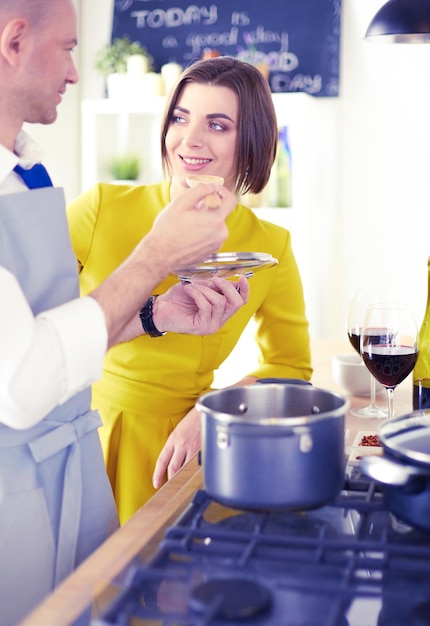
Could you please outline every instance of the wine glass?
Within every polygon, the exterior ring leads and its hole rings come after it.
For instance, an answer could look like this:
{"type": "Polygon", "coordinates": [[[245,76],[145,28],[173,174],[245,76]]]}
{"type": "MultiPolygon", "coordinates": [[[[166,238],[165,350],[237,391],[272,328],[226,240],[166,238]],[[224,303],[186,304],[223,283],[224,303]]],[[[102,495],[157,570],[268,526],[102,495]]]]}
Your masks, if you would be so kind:
{"type": "Polygon", "coordinates": [[[388,419],[393,418],[393,399],[394,389],[412,372],[418,356],[418,330],[414,315],[409,305],[402,303],[381,303],[370,305],[366,312],[362,329],[360,347],[363,360],[370,372],[387,390],[388,406],[388,419]]]}
{"type": "MultiPolygon", "coordinates": [[[[360,340],[365,314],[369,304],[390,301],[392,298],[391,293],[387,290],[376,287],[369,287],[357,289],[353,292],[348,311],[347,320],[347,334],[352,346],[361,357],[360,340]]],[[[375,379],[371,374],[370,391],[370,404],[364,407],[353,409],[351,413],[356,416],[364,418],[386,419],[388,414],[387,411],[376,404],[376,384],[375,379]]]]}

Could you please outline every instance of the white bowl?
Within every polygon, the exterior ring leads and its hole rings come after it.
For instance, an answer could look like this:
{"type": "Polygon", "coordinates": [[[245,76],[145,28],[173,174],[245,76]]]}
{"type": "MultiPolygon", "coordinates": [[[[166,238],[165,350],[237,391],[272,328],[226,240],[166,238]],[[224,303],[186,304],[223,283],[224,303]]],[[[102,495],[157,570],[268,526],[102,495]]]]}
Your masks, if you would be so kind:
{"type": "MultiPolygon", "coordinates": [[[[346,392],[352,395],[359,396],[370,396],[370,374],[363,362],[361,358],[358,354],[351,353],[351,354],[336,355],[332,357],[332,372],[335,383],[346,392]]],[[[376,393],[379,393],[384,387],[376,380],[376,393]]]]}

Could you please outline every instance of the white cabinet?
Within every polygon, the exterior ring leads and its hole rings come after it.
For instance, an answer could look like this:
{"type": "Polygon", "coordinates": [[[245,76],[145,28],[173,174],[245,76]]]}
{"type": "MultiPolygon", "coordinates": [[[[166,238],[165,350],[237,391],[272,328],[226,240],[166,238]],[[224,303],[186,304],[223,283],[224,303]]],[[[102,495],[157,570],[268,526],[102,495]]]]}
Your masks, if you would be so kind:
{"type": "Polygon", "coordinates": [[[82,104],[81,143],[82,147],[81,164],[81,189],[85,190],[97,182],[109,182],[111,178],[109,171],[109,163],[115,157],[130,152],[139,154],[141,158],[141,168],[142,172],[139,182],[145,184],[161,180],[162,174],[160,151],[160,125],[165,102],[164,97],[153,97],[141,102],[126,102],[112,99],[86,100],[82,104]]]}

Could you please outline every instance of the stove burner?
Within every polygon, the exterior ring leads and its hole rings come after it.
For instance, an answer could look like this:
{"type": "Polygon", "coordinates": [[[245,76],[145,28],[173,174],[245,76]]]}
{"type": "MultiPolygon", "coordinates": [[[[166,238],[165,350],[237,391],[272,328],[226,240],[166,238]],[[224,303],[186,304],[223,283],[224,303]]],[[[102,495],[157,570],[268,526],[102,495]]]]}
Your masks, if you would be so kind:
{"type": "Polygon", "coordinates": [[[268,609],[271,603],[271,595],[268,589],[259,583],[246,579],[237,579],[227,578],[225,579],[215,579],[201,584],[194,588],[189,599],[189,604],[190,608],[199,612],[205,612],[209,607],[213,607],[216,611],[215,616],[222,619],[244,619],[252,617],[268,609]]]}
{"type": "Polygon", "coordinates": [[[410,622],[411,626],[430,626],[430,601],[416,606],[411,613],[411,617],[412,621],[410,622]]]}
{"type": "MultiPolygon", "coordinates": [[[[264,521],[263,526],[261,530],[262,534],[269,535],[273,534],[280,535],[288,534],[306,537],[317,537],[321,536],[330,537],[335,537],[339,533],[332,524],[331,520],[321,519],[309,512],[295,512],[278,511],[270,513],[264,521]]],[[[216,527],[228,530],[252,533],[256,527],[261,525],[262,521],[262,511],[258,512],[249,512],[230,516],[217,522],[216,527]]],[[[340,525],[338,519],[336,524],[340,525]]]]}

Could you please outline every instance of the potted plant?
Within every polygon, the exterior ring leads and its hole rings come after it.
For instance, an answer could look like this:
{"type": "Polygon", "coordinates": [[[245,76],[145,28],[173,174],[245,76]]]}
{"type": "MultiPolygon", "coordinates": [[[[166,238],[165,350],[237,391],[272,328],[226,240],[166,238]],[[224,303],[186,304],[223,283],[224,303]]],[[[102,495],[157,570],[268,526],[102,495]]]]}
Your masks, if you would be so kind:
{"type": "Polygon", "coordinates": [[[120,97],[123,99],[128,97],[127,78],[128,80],[128,71],[132,70],[132,78],[136,79],[136,69],[142,74],[149,72],[153,69],[153,64],[154,60],[145,47],[140,42],[132,41],[126,36],[114,39],[112,43],[104,46],[97,52],[95,60],[95,69],[106,78],[106,82],[108,97],[120,97]]]}
{"type": "Polygon", "coordinates": [[[134,153],[129,153],[116,157],[109,163],[108,168],[110,173],[114,181],[129,182],[138,180],[140,172],[140,159],[138,155],[134,153]]]}

